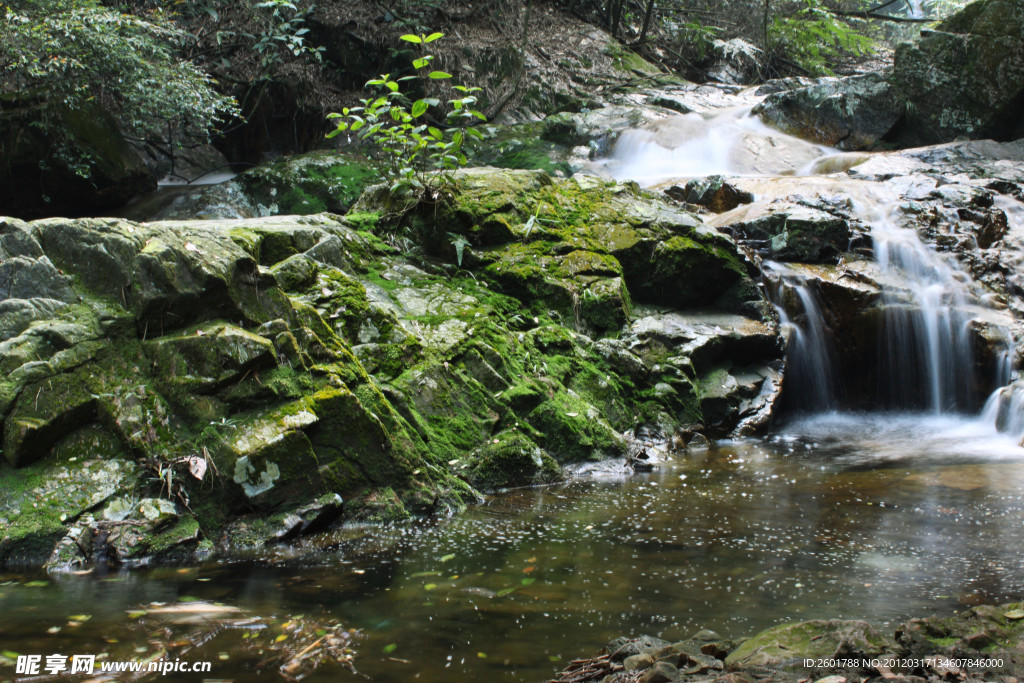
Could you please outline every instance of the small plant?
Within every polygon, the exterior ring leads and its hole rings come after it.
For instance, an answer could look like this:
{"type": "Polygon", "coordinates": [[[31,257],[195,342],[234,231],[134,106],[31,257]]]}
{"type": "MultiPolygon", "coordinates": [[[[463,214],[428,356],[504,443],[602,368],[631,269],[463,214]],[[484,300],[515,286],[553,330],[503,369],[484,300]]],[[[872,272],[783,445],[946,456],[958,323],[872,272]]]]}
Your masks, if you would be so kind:
{"type": "Polygon", "coordinates": [[[460,268],[462,265],[465,248],[469,247],[470,243],[465,236],[449,232],[450,241],[456,252],[457,260],[457,264],[460,268]]]}
{"type": "Polygon", "coordinates": [[[442,190],[451,180],[450,172],[465,165],[467,160],[463,150],[467,136],[482,138],[481,133],[468,125],[478,120],[486,121],[486,117],[474,108],[480,88],[454,84],[451,89],[460,96],[447,100],[446,126],[441,128],[431,114],[441,106],[440,98],[426,96],[409,103],[409,99],[401,90],[401,82],[421,79],[425,93],[432,82],[450,79],[452,74],[430,68],[434,57],[425,53],[426,45],[443,37],[441,33],[419,34],[405,34],[400,39],[419,47],[421,55],[411,62],[417,75],[397,77],[387,73],[365,84],[378,90],[380,95],[361,100],[363,106],[343,109],[341,113],[330,113],[329,119],[339,119],[336,129],[327,135],[333,137],[345,132],[356,133],[359,139],[375,144],[383,155],[386,162],[384,172],[393,194],[400,196],[415,195],[418,199],[437,200],[442,190]]]}
{"type": "Polygon", "coordinates": [[[842,53],[863,54],[873,51],[874,41],[835,16],[818,0],[804,0],[805,6],[792,16],[774,17],[769,33],[775,49],[787,55],[812,74],[832,75],[827,62],[842,53]]]}

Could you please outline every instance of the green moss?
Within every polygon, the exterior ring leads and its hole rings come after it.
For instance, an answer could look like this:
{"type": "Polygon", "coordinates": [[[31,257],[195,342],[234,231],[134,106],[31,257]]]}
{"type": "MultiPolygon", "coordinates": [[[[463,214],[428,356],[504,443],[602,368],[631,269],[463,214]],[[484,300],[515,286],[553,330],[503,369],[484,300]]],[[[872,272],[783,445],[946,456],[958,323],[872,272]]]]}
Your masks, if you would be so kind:
{"type": "Polygon", "coordinates": [[[366,187],[380,180],[380,176],[374,167],[357,157],[334,151],[318,151],[283,158],[241,174],[236,180],[255,203],[268,207],[276,205],[278,214],[305,215],[323,212],[344,213],[352,206],[366,187]]]}
{"type": "Polygon", "coordinates": [[[622,439],[604,419],[594,406],[568,392],[560,391],[532,411],[527,418],[543,435],[542,446],[560,462],[574,462],[599,459],[624,454],[625,445],[622,439]]]}
{"type": "Polygon", "coordinates": [[[399,497],[391,487],[385,487],[368,492],[355,501],[359,511],[359,518],[366,521],[381,523],[406,520],[410,515],[399,497]]]}
{"type": "Polygon", "coordinates": [[[473,485],[482,490],[549,483],[561,479],[561,470],[554,460],[525,435],[517,431],[505,431],[489,440],[482,448],[470,455],[471,466],[466,473],[473,485]]]}

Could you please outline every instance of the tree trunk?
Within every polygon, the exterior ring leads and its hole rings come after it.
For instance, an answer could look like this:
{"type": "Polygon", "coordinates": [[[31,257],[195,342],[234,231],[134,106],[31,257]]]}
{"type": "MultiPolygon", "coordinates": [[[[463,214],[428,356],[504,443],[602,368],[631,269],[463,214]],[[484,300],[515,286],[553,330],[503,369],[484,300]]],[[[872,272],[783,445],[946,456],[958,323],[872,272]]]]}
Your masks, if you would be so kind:
{"type": "Polygon", "coordinates": [[[641,33],[636,43],[638,45],[642,45],[645,40],[648,33],[655,3],[655,0],[647,0],[641,33]]]}

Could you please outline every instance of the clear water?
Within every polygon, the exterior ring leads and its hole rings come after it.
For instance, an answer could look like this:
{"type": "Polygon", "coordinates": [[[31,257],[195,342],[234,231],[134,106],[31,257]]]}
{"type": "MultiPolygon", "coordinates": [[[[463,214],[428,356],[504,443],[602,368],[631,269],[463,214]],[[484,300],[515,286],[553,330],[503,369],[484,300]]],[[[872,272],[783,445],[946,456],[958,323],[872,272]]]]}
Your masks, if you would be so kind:
{"type": "MultiPolygon", "coordinates": [[[[172,602],[187,597],[221,602],[280,623],[295,615],[337,619],[364,632],[355,661],[358,669],[376,681],[544,680],[571,660],[624,633],[647,633],[679,639],[704,626],[738,638],[779,622],[817,618],[866,618],[880,625],[975,604],[1024,599],[1024,568],[1018,556],[1024,537],[1024,449],[975,420],[953,417],[829,414],[785,426],[769,440],[733,442],[675,457],[655,472],[618,480],[581,480],[558,486],[509,492],[454,518],[404,527],[339,532],[277,555],[277,565],[254,560],[96,576],[49,576],[45,586],[26,586],[33,576],[8,576],[0,589],[0,636],[7,651],[130,654],[144,634],[125,613],[153,601],[172,602]],[[66,627],[69,615],[84,613],[93,617],[78,628],[66,627]]],[[[238,633],[228,632],[188,656],[214,660],[213,677],[249,681],[255,661],[236,652],[238,633]]],[[[352,674],[328,666],[307,680],[347,680],[352,674]]]]}

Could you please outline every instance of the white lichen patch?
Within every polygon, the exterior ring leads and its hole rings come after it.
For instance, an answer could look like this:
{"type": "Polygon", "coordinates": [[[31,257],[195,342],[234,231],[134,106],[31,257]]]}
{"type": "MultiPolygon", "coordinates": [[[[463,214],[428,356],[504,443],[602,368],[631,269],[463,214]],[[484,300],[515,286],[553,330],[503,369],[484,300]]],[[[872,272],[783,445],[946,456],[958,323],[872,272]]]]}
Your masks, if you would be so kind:
{"type": "Polygon", "coordinates": [[[265,470],[256,475],[256,469],[249,460],[248,456],[242,456],[236,461],[233,481],[241,486],[248,497],[254,497],[272,488],[276,480],[280,478],[280,470],[277,464],[273,462],[267,462],[265,470]]]}

